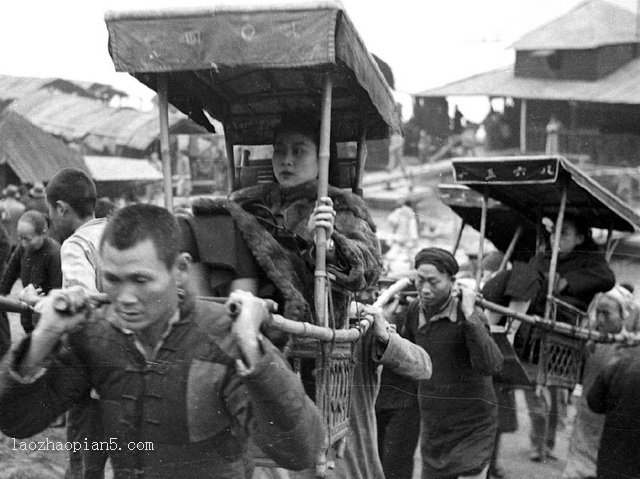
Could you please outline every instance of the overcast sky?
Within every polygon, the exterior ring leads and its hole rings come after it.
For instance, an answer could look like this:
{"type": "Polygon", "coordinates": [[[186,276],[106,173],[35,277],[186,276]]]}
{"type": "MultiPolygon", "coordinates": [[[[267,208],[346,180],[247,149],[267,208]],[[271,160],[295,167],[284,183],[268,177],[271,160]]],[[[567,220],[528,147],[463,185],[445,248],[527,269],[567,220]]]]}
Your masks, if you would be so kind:
{"type": "MultiPolygon", "coordinates": [[[[377,54],[393,68],[397,91],[408,94],[413,93],[513,62],[513,51],[507,47],[522,34],[562,14],[578,4],[577,0],[343,0],[344,6],[370,51],[377,54]]],[[[205,1],[187,0],[1,0],[0,5],[2,24],[0,31],[0,74],[52,77],[105,82],[127,90],[134,95],[150,96],[147,90],[126,74],[116,73],[107,51],[107,33],[103,18],[105,11],[138,8],[160,8],[164,6],[207,5],[205,1]]],[[[612,0],[612,2],[635,10],[636,0],[612,0]]],[[[253,0],[245,3],[263,3],[271,0],[253,0]]],[[[226,0],[225,4],[234,4],[235,0],[226,0]]]]}

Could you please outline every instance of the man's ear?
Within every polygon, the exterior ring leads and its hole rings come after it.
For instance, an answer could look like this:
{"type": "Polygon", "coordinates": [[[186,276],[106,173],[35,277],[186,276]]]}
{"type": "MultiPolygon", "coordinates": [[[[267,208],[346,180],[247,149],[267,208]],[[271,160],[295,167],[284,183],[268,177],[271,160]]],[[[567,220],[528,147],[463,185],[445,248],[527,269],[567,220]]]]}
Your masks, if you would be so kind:
{"type": "Polygon", "coordinates": [[[176,278],[178,287],[184,287],[188,284],[191,270],[192,258],[189,253],[184,252],[179,254],[174,263],[177,274],[176,278]]]}
{"type": "Polygon", "coordinates": [[[68,202],[61,200],[57,200],[55,206],[55,208],[57,212],[60,216],[64,216],[71,208],[68,202]]]}

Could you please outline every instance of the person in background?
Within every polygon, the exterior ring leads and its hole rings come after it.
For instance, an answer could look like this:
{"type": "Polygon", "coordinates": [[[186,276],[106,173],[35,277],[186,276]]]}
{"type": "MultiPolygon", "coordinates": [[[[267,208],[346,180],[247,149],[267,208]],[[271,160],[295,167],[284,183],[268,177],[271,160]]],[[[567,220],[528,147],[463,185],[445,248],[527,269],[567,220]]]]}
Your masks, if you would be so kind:
{"type": "Polygon", "coordinates": [[[433,363],[433,375],[429,381],[421,381],[419,385],[421,431],[422,479],[485,478],[493,451],[497,427],[497,403],[491,376],[501,368],[503,359],[501,352],[491,337],[488,323],[481,310],[474,305],[475,293],[470,293],[470,303],[465,296],[456,294],[453,288],[458,265],[452,253],[439,248],[426,248],[419,251],[415,257],[417,299],[409,305],[405,325],[406,337],[429,352],[433,363]]]}
{"type": "Polygon", "coordinates": [[[28,195],[28,199],[25,205],[26,211],[33,210],[38,211],[44,215],[49,222],[49,214],[45,196],[45,189],[44,185],[40,182],[38,182],[29,190],[28,195]]]}
{"type": "Polygon", "coordinates": [[[109,220],[114,213],[116,209],[116,205],[107,197],[101,197],[103,198],[98,198],[96,202],[95,215],[96,219],[103,218],[109,220]]]}
{"type": "Polygon", "coordinates": [[[190,158],[185,154],[179,151],[176,166],[176,196],[183,197],[188,197],[191,193],[192,190],[190,158]]]}
{"type": "Polygon", "coordinates": [[[0,213],[2,221],[9,235],[11,243],[11,248],[14,249],[18,243],[17,224],[20,217],[25,210],[25,205],[19,201],[20,197],[19,189],[17,186],[10,184],[2,191],[5,199],[0,202],[0,213]]]}
{"type": "Polygon", "coordinates": [[[640,387],[640,344],[629,347],[619,347],[614,356],[597,375],[592,385],[586,392],[588,406],[593,412],[605,415],[604,425],[597,453],[596,478],[602,479],[640,478],[640,457],[638,453],[638,444],[640,444],[640,387]]]}
{"type": "Polygon", "coordinates": [[[120,209],[106,228],[99,247],[107,303],[95,309],[88,307],[86,293],[80,288],[51,292],[40,304],[40,319],[33,334],[11,352],[0,370],[0,428],[11,437],[26,438],[45,429],[54,417],[82,401],[92,388],[97,391],[101,405],[115,479],[147,478],[172,479],[177,477],[245,479],[251,476],[252,463],[247,454],[247,440],[251,436],[278,465],[298,470],[312,465],[322,445],[323,427],[319,411],[305,395],[301,382],[278,351],[259,332],[269,313],[263,301],[246,292],[233,292],[229,299],[240,312],[232,318],[227,306],[197,300],[185,290],[190,269],[190,257],[180,253],[180,231],[174,217],[164,208],[141,204],[120,209]],[[65,298],[77,308],[60,311],[53,306],[65,298]],[[153,448],[131,449],[131,444],[151,444],[153,448]]]}
{"type": "Polygon", "coordinates": [[[424,130],[420,130],[419,135],[418,143],[417,144],[419,159],[422,164],[433,162],[434,161],[430,158],[432,153],[433,148],[432,137],[424,130]]]}
{"type": "MultiPolygon", "coordinates": [[[[420,421],[416,420],[420,415],[418,403],[418,383],[415,379],[397,374],[390,367],[383,367],[380,380],[380,389],[375,403],[378,438],[378,449],[385,479],[409,479],[413,478],[414,458],[420,432],[420,421]]],[[[399,297],[385,308],[389,323],[395,326],[395,330],[403,337],[404,333],[404,323],[406,316],[407,299],[399,297]]]]}
{"type": "Polygon", "coordinates": [[[557,118],[554,114],[552,114],[546,127],[546,134],[545,153],[548,155],[555,155],[559,154],[560,150],[559,145],[559,140],[560,132],[562,128],[562,124],[557,118]]]}
{"type": "MultiPolygon", "coordinates": [[[[48,235],[47,219],[39,211],[31,210],[25,212],[20,218],[17,225],[17,230],[20,243],[13,253],[0,281],[0,294],[8,295],[17,279],[21,280],[24,292],[30,291],[35,294],[35,299],[40,294],[46,295],[53,289],[62,287],[62,274],[60,262],[60,245],[48,235]]],[[[20,317],[22,326],[26,333],[33,331],[32,315],[27,312],[23,312],[20,317]]]]}
{"type": "Polygon", "coordinates": [[[80,286],[89,293],[99,292],[99,276],[97,272],[99,267],[97,248],[106,223],[106,218],[95,218],[96,194],[95,183],[83,170],[72,168],[62,170],[51,179],[46,188],[46,198],[52,223],[65,236],[61,248],[61,264],[63,275],[63,289],[72,286],[80,286]]]}
{"type": "MultiPolygon", "coordinates": [[[[2,222],[0,220],[0,278],[2,277],[11,252],[11,245],[9,236],[2,222]]],[[[2,357],[8,350],[11,344],[11,332],[8,317],[6,312],[2,311],[0,314],[0,357],[2,357]]]]}
{"type": "Polygon", "coordinates": [[[464,118],[463,114],[459,111],[458,105],[455,105],[454,115],[452,121],[452,131],[454,135],[461,135],[464,130],[463,120],[464,118]]]}
{"type": "MultiPolygon", "coordinates": [[[[97,193],[95,183],[83,170],[68,168],[60,171],[50,180],[46,188],[46,198],[52,223],[56,230],[65,239],[61,246],[62,288],[77,286],[90,294],[99,292],[101,288],[98,251],[101,237],[107,222],[105,218],[95,219],[95,207],[97,193]]],[[[67,418],[67,437],[69,441],[95,440],[100,441],[103,437],[100,404],[88,394],[83,402],[79,402],[69,410],[67,418]]],[[[70,463],[65,475],[65,479],[103,479],[107,454],[103,451],[83,451],[70,451],[70,463]]]]}
{"type": "MultiPolygon", "coordinates": [[[[591,237],[591,229],[586,221],[578,216],[566,215],[561,230],[556,275],[553,296],[570,305],[585,311],[596,294],[607,291],[615,286],[615,276],[598,247],[591,237]]],[[[528,263],[515,262],[512,269],[499,273],[486,283],[482,290],[484,298],[492,302],[506,306],[517,312],[544,316],[546,302],[548,274],[551,257],[551,251],[537,253],[528,263]]],[[[530,441],[533,449],[530,458],[534,463],[557,459],[553,454],[557,426],[560,391],[558,387],[544,388],[539,387],[534,390],[524,389],[531,421],[530,441]]],[[[513,321],[511,333],[515,350],[522,350],[524,345],[540,344],[540,330],[529,325],[520,325],[518,321],[513,321]]],[[[557,316],[557,321],[568,322],[572,316],[559,306],[557,316]]],[[[538,364],[527,366],[530,378],[534,375],[538,364]]],[[[495,324],[500,319],[490,314],[490,321],[495,324]]]]}
{"type": "Polygon", "coordinates": [[[417,214],[410,199],[406,199],[388,215],[387,220],[392,229],[394,243],[400,247],[410,249],[416,246],[419,236],[419,230],[417,218],[417,214]]]}
{"type": "MultiPolygon", "coordinates": [[[[585,349],[586,357],[582,379],[582,392],[576,405],[576,410],[569,442],[569,450],[566,464],[562,474],[562,479],[587,479],[596,477],[597,469],[597,460],[605,419],[602,414],[594,413],[587,404],[587,393],[591,388],[597,376],[616,355],[619,349],[619,345],[602,343],[589,343],[585,349]]],[[[588,320],[596,331],[604,333],[617,334],[624,330],[631,332],[637,332],[637,322],[640,312],[631,293],[622,286],[618,285],[607,292],[596,295],[589,308],[588,320]]]]}

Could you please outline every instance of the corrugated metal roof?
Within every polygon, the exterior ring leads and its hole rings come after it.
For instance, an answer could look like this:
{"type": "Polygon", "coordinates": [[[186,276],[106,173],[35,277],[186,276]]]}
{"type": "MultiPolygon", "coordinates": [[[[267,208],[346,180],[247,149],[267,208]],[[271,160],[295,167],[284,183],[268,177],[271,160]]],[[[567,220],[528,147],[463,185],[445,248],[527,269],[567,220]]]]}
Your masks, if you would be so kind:
{"type": "Polygon", "coordinates": [[[580,81],[558,80],[514,77],[514,65],[479,74],[439,87],[423,91],[413,96],[419,97],[476,96],[507,97],[522,99],[555,100],[570,100],[586,102],[626,104],[640,104],[640,59],[635,59],[606,77],[595,81],[580,81]]]}
{"type": "Polygon", "coordinates": [[[93,179],[98,182],[103,181],[162,181],[163,176],[148,160],[118,157],[96,156],[84,156],[84,161],[93,179]]]}
{"type": "MultiPolygon", "coordinates": [[[[27,77],[0,75],[0,98],[5,99],[14,99],[21,98],[41,90],[57,90],[68,93],[73,93],[84,96],[95,97],[95,94],[83,82],[79,82],[56,78],[47,78],[27,77]]],[[[89,85],[93,87],[94,83],[89,85]]]]}
{"type": "Polygon", "coordinates": [[[598,46],[638,42],[636,27],[636,16],[632,12],[602,0],[589,0],[580,4],[564,15],[526,34],[514,43],[513,47],[517,50],[586,49],[594,48],[598,46]]]}
{"type": "MultiPolygon", "coordinates": [[[[147,149],[159,135],[160,130],[157,110],[145,112],[127,108],[112,108],[98,100],[53,92],[39,91],[15,101],[10,105],[10,109],[22,115],[46,131],[70,141],[77,141],[89,136],[98,137],[102,142],[114,144],[142,151],[147,149]]],[[[182,113],[169,112],[169,130],[179,129],[185,133],[205,133],[205,129],[191,121],[182,113]]]]}
{"type": "Polygon", "coordinates": [[[64,142],[43,131],[15,112],[5,111],[0,117],[0,164],[8,164],[23,182],[46,182],[59,171],[64,168],[71,167],[78,168],[88,172],[80,154],[66,146],[64,142]]]}

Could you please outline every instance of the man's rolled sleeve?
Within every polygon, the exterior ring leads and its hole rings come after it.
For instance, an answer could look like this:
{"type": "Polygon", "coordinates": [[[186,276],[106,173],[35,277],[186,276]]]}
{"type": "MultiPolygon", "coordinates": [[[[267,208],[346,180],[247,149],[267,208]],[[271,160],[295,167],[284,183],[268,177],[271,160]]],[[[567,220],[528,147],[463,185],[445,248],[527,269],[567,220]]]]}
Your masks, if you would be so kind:
{"type": "Polygon", "coordinates": [[[425,380],[430,378],[432,373],[432,363],[429,354],[421,347],[413,343],[397,334],[391,333],[384,352],[380,355],[374,347],[374,360],[398,374],[407,377],[418,380],[425,380]]]}

